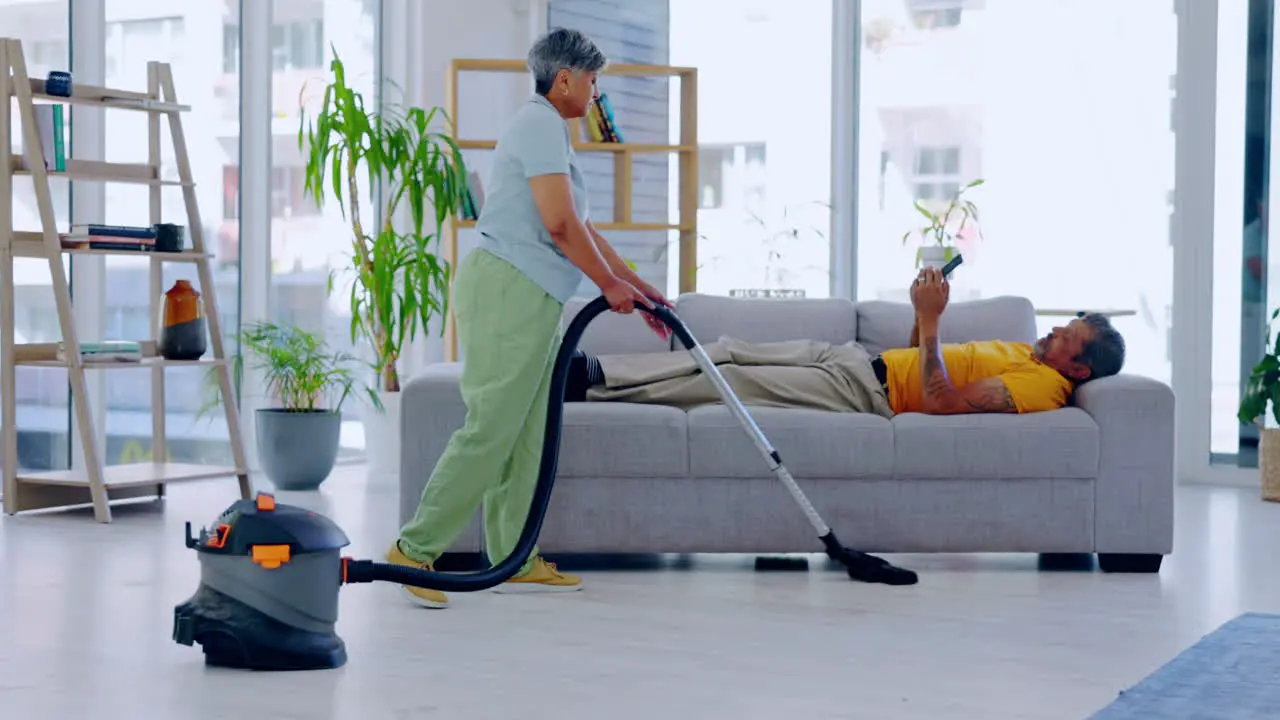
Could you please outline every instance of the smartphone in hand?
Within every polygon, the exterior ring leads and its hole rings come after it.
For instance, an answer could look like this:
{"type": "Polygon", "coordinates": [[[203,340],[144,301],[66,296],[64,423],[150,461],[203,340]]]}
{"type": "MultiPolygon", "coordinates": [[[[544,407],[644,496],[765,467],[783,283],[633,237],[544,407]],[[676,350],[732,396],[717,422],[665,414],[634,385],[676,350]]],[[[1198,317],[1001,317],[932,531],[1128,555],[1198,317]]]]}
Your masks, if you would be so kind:
{"type": "Polygon", "coordinates": [[[956,267],[963,263],[963,256],[957,253],[954,258],[949,261],[941,270],[942,276],[946,280],[956,267]]]}

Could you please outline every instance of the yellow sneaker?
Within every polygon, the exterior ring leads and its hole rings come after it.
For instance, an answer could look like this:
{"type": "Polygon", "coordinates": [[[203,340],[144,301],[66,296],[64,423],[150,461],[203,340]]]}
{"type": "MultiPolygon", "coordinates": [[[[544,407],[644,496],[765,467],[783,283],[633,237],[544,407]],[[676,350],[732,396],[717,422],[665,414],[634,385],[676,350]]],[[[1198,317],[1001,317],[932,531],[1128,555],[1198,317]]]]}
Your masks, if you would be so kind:
{"type": "MultiPolygon", "coordinates": [[[[406,590],[410,597],[415,603],[424,607],[436,609],[448,607],[448,600],[445,594],[438,590],[408,586],[401,586],[406,590]]],[[[386,562],[397,565],[432,570],[431,564],[417,562],[405,555],[400,549],[398,541],[386,552],[386,562]]]]}
{"type": "Polygon", "coordinates": [[[496,593],[504,593],[568,592],[582,590],[581,577],[559,571],[554,563],[549,562],[539,556],[535,558],[531,570],[524,575],[515,577],[492,589],[496,593]]]}

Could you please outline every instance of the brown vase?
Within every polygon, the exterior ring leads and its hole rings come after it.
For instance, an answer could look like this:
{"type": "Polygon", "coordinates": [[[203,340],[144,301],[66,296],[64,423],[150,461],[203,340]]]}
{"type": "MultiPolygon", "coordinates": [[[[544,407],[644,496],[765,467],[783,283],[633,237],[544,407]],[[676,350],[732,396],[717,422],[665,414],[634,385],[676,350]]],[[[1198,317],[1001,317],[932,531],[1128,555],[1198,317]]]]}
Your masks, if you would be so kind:
{"type": "Polygon", "coordinates": [[[167,360],[197,360],[206,353],[207,345],[203,300],[200,293],[186,280],[179,280],[163,295],[163,310],[159,339],[159,354],[167,360]]]}

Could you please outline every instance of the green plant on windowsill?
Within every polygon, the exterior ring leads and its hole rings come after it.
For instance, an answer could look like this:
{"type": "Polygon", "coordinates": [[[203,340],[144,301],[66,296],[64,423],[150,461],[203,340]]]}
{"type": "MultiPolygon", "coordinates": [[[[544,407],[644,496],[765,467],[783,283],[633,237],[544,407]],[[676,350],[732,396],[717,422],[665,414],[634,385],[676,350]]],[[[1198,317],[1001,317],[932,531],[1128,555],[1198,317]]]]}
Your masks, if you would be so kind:
{"type": "Polygon", "coordinates": [[[943,263],[950,261],[955,255],[955,247],[956,237],[971,223],[981,240],[982,236],[977,206],[974,202],[963,197],[966,192],[985,183],[981,178],[972,181],[959,189],[951,199],[943,210],[936,212],[929,209],[922,201],[917,199],[914,204],[915,209],[929,221],[925,226],[906,232],[902,238],[903,246],[915,235],[919,234],[923,246],[917,251],[916,264],[917,268],[926,262],[943,263]],[[952,224],[958,220],[959,225],[952,231],[952,224]]]}

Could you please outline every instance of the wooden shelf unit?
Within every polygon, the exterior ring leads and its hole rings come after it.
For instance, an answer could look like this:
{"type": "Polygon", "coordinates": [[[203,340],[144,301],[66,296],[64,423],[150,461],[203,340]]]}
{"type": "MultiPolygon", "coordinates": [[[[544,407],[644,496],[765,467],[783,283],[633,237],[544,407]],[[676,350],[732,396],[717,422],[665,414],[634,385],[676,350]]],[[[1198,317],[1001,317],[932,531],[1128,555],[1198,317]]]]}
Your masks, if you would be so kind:
{"type": "Polygon", "coordinates": [[[70,98],[45,93],[45,81],[29,78],[21,40],[0,37],[0,138],[0,196],[13,197],[14,177],[26,175],[34,185],[41,230],[13,228],[11,200],[0,204],[0,355],[0,379],[4,506],[6,514],[92,504],[97,522],[111,522],[111,501],[148,496],[164,497],[166,483],[237,476],[241,498],[249,498],[251,493],[233,384],[224,345],[210,254],[206,248],[181,116],[189,107],[178,103],[169,64],[148,62],[148,90],[140,92],[74,84],[70,98]],[[159,356],[156,337],[141,339],[142,362],[95,362],[82,360],[67,274],[66,258],[77,255],[108,255],[146,259],[150,266],[150,317],[158,317],[163,262],[195,263],[203,298],[211,352],[195,361],[170,361],[159,356]],[[208,366],[217,372],[235,466],[231,467],[159,461],[105,466],[89,404],[85,371],[147,370],[151,371],[152,457],[167,458],[164,409],[165,367],[208,366]],[[150,186],[148,225],[161,222],[161,187],[182,187],[192,248],[172,253],[87,249],[63,246],[63,240],[75,238],[57,230],[49,178],[112,183],[140,183],[150,186]],[[34,111],[36,101],[142,112],[148,115],[148,163],[134,164],[67,159],[65,172],[46,171],[34,111]],[[66,368],[71,389],[71,410],[79,432],[86,468],[50,471],[19,471],[15,388],[17,366],[66,368]],[[15,344],[15,258],[44,258],[48,263],[66,359],[58,359],[58,343],[15,344]],[[161,180],[161,119],[167,118],[179,179],[161,180]],[[27,150],[25,156],[14,155],[8,142],[15,122],[21,127],[27,150]]]}
{"type": "MultiPolygon", "coordinates": [[[[698,180],[697,81],[697,68],[626,63],[609,65],[602,76],[638,76],[680,78],[680,138],[677,144],[583,142],[582,119],[567,120],[575,152],[612,153],[614,165],[614,217],[612,222],[594,222],[599,231],[677,231],[679,235],[679,293],[692,292],[696,289],[698,180]],[[679,217],[676,223],[634,222],[632,216],[632,161],[636,154],[674,154],[678,157],[678,197],[679,217]]],[[[475,59],[459,58],[451,60],[445,79],[446,110],[451,122],[450,133],[461,149],[483,150],[496,148],[497,140],[468,137],[459,114],[459,90],[462,73],[528,73],[526,61],[513,59],[475,59]]],[[[475,227],[475,222],[452,217],[445,222],[444,259],[455,269],[458,256],[458,230],[475,227]]],[[[445,360],[457,360],[457,338],[453,314],[451,310],[445,324],[445,360]]]]}

